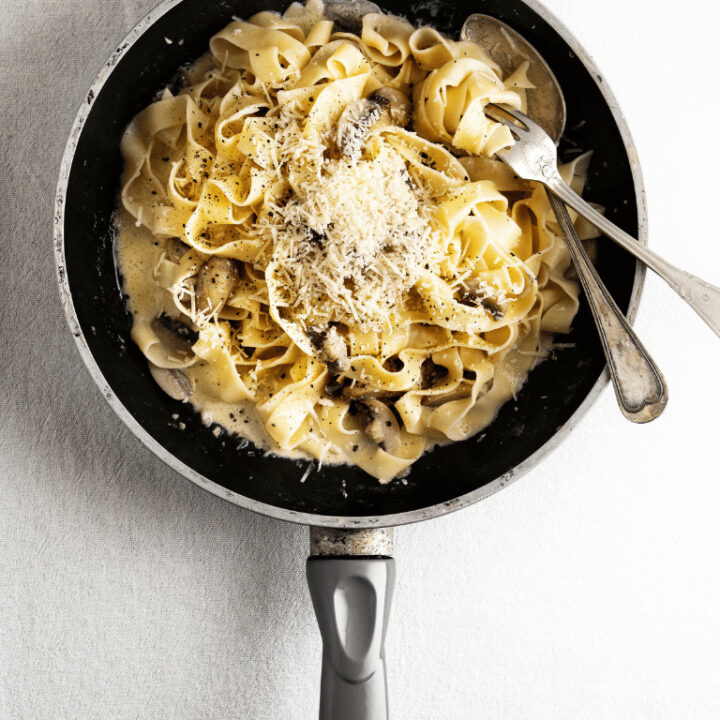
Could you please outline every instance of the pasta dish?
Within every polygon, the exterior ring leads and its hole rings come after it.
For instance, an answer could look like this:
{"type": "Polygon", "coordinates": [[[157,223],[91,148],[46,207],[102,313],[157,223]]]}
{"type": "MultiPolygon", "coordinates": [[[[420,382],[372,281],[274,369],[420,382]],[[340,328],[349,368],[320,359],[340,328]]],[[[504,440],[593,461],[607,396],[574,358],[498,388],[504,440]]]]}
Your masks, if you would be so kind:
{"type": "MultiPolygon", "coordinates": [[[[176,95],[166,90],[133,120],[122,140],[125,170],[117,219],[119,264],[134,321],[132,334],[159,385],[173,397],[193,403],[206,420],[278,454],[356,465],[385,483],[404,474],[425,451],[437,444],[466,439],[490,424],[501,406],[517,393],[531,368],[551,351],[554,333],[567,333],[578,307],[578,285],[566,274],[571,263],[542,186],[520,180],[493,155],[514,142],[508,129],[484,116],[488,102],[526,109],[527,62],[506,78],[481,47],[386,14],[365,14],[358,34],[336,26],[317,0],[304,5],[292,4],[283,16],[266,11],[232,23],[210,39],[209,52],[185,72],[185,85],[176,95]]],[[[587,155],[561,169],[576,191],[582,191],[587,155]]]]}

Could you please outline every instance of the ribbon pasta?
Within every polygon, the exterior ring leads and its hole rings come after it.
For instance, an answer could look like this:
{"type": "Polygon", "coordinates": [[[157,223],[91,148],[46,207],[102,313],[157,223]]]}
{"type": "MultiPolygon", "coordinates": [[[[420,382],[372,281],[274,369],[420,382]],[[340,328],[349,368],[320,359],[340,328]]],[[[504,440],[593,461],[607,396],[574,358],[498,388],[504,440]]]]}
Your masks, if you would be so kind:
{"type": "MultiPolygon", "coordinates": [[[[292,5],[283,16],[265,12],[227,26],[210,40],[210,53],[189,71],[189,83],[176,96],[167,91],[134,119],[123,137],[122,213],[143,233],[141,241],[124,239],[121,222],[119,258],[134,316],[133,338],[154,367],[185,373],[195,391],[190,399],[201,411],[209,400],[231,408],[249,405],[260,421],[268,450],[355,464],[385,483],[402,474],[432,445],[468,438],[489,424],[501,406],[518,391],[532,367],[551,350],[553,333],[567,333],[578,307],[578,285],[566,275],[571,262],[541,186],[518,179],[492,155],[514,141],[505,127],[485,117],[484,106],[493,101],[524,109],[530,84],[524,65],[505,80],[482,48],[384,14],[365,15],[359,35],[336,29],[318,0],[292,5]]],[[[587,160],[581,157],[562,171],[581,190],[587,160]]]]}

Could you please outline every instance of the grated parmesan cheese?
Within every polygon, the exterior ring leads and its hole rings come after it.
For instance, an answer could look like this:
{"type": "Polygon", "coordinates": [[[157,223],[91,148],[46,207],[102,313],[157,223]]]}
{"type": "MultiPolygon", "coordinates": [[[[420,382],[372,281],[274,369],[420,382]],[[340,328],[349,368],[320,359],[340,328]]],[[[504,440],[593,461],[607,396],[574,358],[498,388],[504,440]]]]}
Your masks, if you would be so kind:
{"type": "MultiPolygon", "coordinates": [[[[317,162],[311,165],[314,169],[285,205],[273,205],[274,257],[282,272],[281,305],[288,309],[290,316],[303,326],[340,322],[351,323],[365,332],[390,328],[392,315],[401,308],[403,296],[416,282],[426,259],[430,229],[428,219],[422,211],[403,158],[392,147],[381,145],[375,157],[356,160],[320,157],[318,144],[304,138],[302,144],[312,146],[301,151],[313,150],[317,162]]],[[[299,151],[294,147],[288,152],[281,143],[279,163],[285,163],[299,151]]]]}

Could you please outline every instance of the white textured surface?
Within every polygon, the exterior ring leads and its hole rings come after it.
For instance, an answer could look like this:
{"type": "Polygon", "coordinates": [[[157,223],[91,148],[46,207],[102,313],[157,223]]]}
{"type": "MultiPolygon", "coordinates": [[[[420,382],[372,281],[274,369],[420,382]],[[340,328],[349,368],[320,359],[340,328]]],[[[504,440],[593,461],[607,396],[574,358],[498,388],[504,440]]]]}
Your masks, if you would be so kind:
{"type": "MultiPolygon", "coordinates": [[[[9,720],[155,718],[207,720],[315,717],[320,645],[304,581],[307,530],[252,515],[198,490],[162,465],[121,426],[83,369],[59,308],[51,252],[51,202],[61,151],[77,106],[106,56],[155,0],[1,0],[0,5],[0,478],[0,718],[9,720]]],[[[453,517],[399,530],[397,545],[399,577],[388,643],[394,719],[583,720],[720,718],[720,480],[718,460],[720,342],[655,276],[649,278],[636,327],[670,382],[671,400],[665,415],[651,426],[635,427],[622,420],[609,389],[563,446],[535,472],[492,498],[453,517]]],[[[682,9],[667,0],[548,0],[548,4],[593,54],[621,103],[636,140],[647,181],[653,248],[716,283],[720,282],[717,206],[720,197],[717,89],[717,4],[712,0],[687,0],[682,9]]]]}

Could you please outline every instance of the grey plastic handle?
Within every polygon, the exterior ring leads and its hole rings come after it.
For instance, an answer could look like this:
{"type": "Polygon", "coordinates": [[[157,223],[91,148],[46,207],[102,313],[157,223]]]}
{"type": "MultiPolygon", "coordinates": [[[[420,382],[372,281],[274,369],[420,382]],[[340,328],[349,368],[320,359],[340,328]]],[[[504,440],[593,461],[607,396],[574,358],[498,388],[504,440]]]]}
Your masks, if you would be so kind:
{"type": "Polygon", "coordinates": [[[320,557],[309,557],[307,564],[307,579],[313,604],[323,640],[323,651],[320,708],[319,720],[386,720],[389,716],[384,651],[384,643],[395,578],[395,560],[385,557],[320,557]]]}

